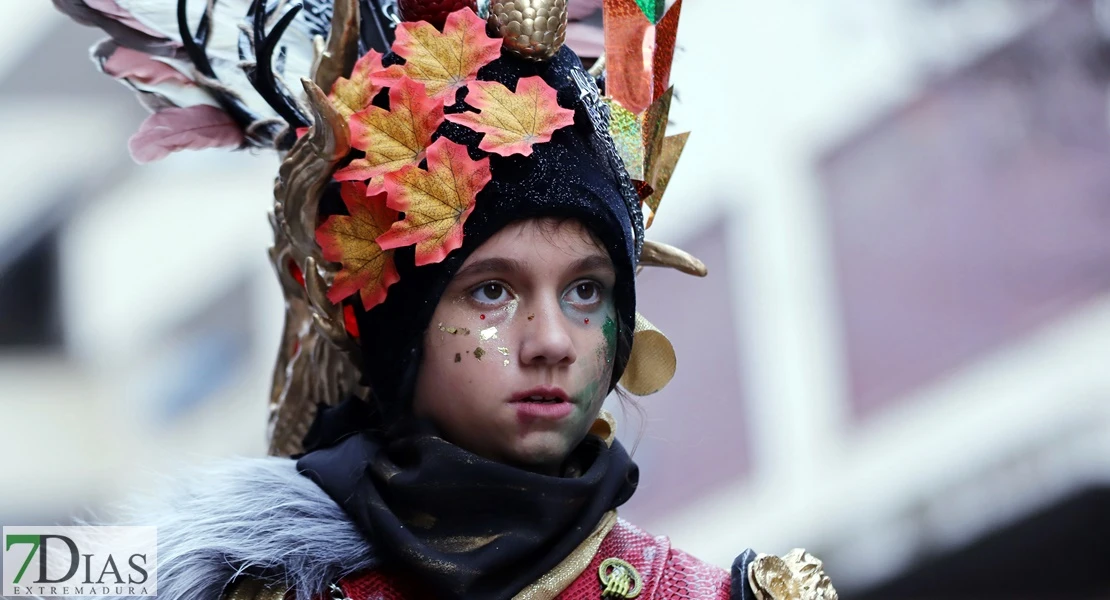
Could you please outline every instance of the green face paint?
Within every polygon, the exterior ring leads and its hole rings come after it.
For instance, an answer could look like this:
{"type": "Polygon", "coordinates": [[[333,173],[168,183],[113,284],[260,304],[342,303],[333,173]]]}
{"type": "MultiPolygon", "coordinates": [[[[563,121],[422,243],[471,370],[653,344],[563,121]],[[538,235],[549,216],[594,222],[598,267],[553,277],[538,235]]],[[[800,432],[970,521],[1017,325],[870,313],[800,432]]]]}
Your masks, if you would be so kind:
{"type": "MultiPolygon", "coordinates": [[[[598,359],[599,368],[602,364],[610,364],[615,356],[616,346],[616,324],[612,317],[607,315],[602,327],[604,342],[603,346],[597,348],[595,354],[598,359]]],[[[598,376],[573,396],[580,403],[585,405],[593,401],[601,392],[603,383],[601,375],[606,370],[601,366],[598,376]]]]}
{"type": "Polygon", "coordinates": [[[597,396],[600,390],[600,382],[595,379],[582,388],[579,392],[573,395],[574,401],[581,406],[589,406],[597,396]]]}
{"type": "Polygon", "coordinates": [[[607,315],[604,323],[602,326],[602,330],[605,341],[605,359],[607,364],[612,362],[612,360],[615,356],[616,346],[617,326],[615,322],[611,317],[607,315]]]}

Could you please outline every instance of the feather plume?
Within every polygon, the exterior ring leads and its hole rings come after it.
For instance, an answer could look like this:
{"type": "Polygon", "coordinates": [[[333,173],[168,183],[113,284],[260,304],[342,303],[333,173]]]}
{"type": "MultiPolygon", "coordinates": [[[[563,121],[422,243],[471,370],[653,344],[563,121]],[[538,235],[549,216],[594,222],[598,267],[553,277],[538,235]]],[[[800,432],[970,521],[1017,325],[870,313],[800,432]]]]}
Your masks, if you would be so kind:
{"type": "Polygon", "coordinates": [[[55,6],[77,22],[102,29],[112,37],[93,47],[91,56],[102,71],[131,87],[156,114],[145,122],[130,144],[136,160],[156,160],[177,149],[250,145],[268,148],[287,138],[279,135],[287,124],[298,127],[306,124],[302,87],[285,85],[312,76],[315,36],[327,37],[333,4],[328,0],[73,0],[54,0],[55,6]],[[231,125],[239,130],[239,138],[231,135],[231,125]]]}
{"type": "Polygon", "coordinates": [[[163,600],[210,600],[220,598],[226,585],[242,573],[291,588],[293,599],[315,598],[326,592],[329,584],[345,576],[377,565],[372,548],[343,511],[319,486],[296,471],[295,461],[286,458],[229,458],[163,482],[155,496],[131,501],[121,522],[111,524],[156,526],[158,538],[158,597],[163,600]]]}
{"type": "Polygon", "coordinates": [[[244,141],[244,133],[228,115],[217,107],[202,105],[166,108],[151,115],[142,123],[139,130],[129,139],[129,148],[133,159],[140,164],[161,159],[173,152],[184,149],[201,149],[215,147],[240,147],[244,141]]]}

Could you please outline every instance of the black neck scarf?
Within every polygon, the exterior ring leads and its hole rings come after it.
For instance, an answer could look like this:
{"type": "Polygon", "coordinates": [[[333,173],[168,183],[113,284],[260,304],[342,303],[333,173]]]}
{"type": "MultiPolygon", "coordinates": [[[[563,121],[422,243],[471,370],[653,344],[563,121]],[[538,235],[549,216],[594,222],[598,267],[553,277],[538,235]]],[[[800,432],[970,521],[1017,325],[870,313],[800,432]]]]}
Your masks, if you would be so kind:
{"type": "Polygon", "coordinates": [[[626,502],[637,487],[638,469],[622,446],[614,440],[611,447],[591,434],[570,454],[562,477],[539,474],[481,458],[443,439],[427,426],[385,442],[367,431],[345,438],[337,444],[305,454],[297,463],[298,470],[316,483],[344,509],[382,557],[386,567],[411,575],[438,598],[485,600],[506,600],[556,566],[593,531],[604,513],[626,502]]]}

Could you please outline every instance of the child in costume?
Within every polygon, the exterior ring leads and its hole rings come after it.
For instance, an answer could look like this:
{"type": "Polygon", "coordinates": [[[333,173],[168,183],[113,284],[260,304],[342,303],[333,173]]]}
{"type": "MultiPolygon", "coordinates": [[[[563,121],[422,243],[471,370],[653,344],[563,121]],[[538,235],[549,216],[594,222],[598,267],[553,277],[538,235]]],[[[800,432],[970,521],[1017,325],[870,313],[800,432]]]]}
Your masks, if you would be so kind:
{"type": "Polygon", "coordinates": [[[497,599],[582,598],[836,598],[817,560],[799,550],[781,558],[742,552],[729,572],[702,562],[615,516],[636,489],[638,469],[614,435],[614,421],[600,407],[617,385],[640,396],[659,390],[674,372],[674,350],[635,310],[635,274],[644,265],[667,266],[704,276],[704,264],[678,249],[643,239],[685,141],[685,134],[667,137],[668,77],[681,2],[664,12],[661,1],[605,0],[605,55],[589,72],[565,41],[567,0],[415,1],[341,0],[300,4],[237,0],[163,4],[147,0],[54,0],[64,11],[113,35],[92,54],[105,71],[129,82],[156,111],[131,144],[136,158],[156,158],[167,146],[165,131],[194,125],[209,134],[190,138],[180,146],[274,146],[284,157],[275,185],[273,260],[286,297],[287,315],[271,404],[271,458],[231,461],[173,492],[166,506],[137,518],[159,528],[159,594],[169,598],[497,599]]]}

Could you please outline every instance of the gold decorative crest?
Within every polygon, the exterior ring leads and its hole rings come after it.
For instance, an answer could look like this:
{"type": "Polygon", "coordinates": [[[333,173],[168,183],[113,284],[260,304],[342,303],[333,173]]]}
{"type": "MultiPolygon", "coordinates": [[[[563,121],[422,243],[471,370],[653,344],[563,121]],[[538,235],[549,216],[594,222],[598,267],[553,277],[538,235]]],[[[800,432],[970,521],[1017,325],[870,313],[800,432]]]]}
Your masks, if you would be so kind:
{"type": "Polygon", "coordinates": [[[642,578],[636,569],[629,563],[619,558],[611,557],[603,560],[599,568],[599,577],[603,587],[601,598],[610,600],[635,598],[639,595],[643,588],[642,578]]]}
{"type": "Polygon", "coordinates": [[[838,595],[824,571],[822,561],[802,549],[794,549],[782,557],[761,554],[748,566],[748,579],[757,600],[838,600],[838,595]]]}

